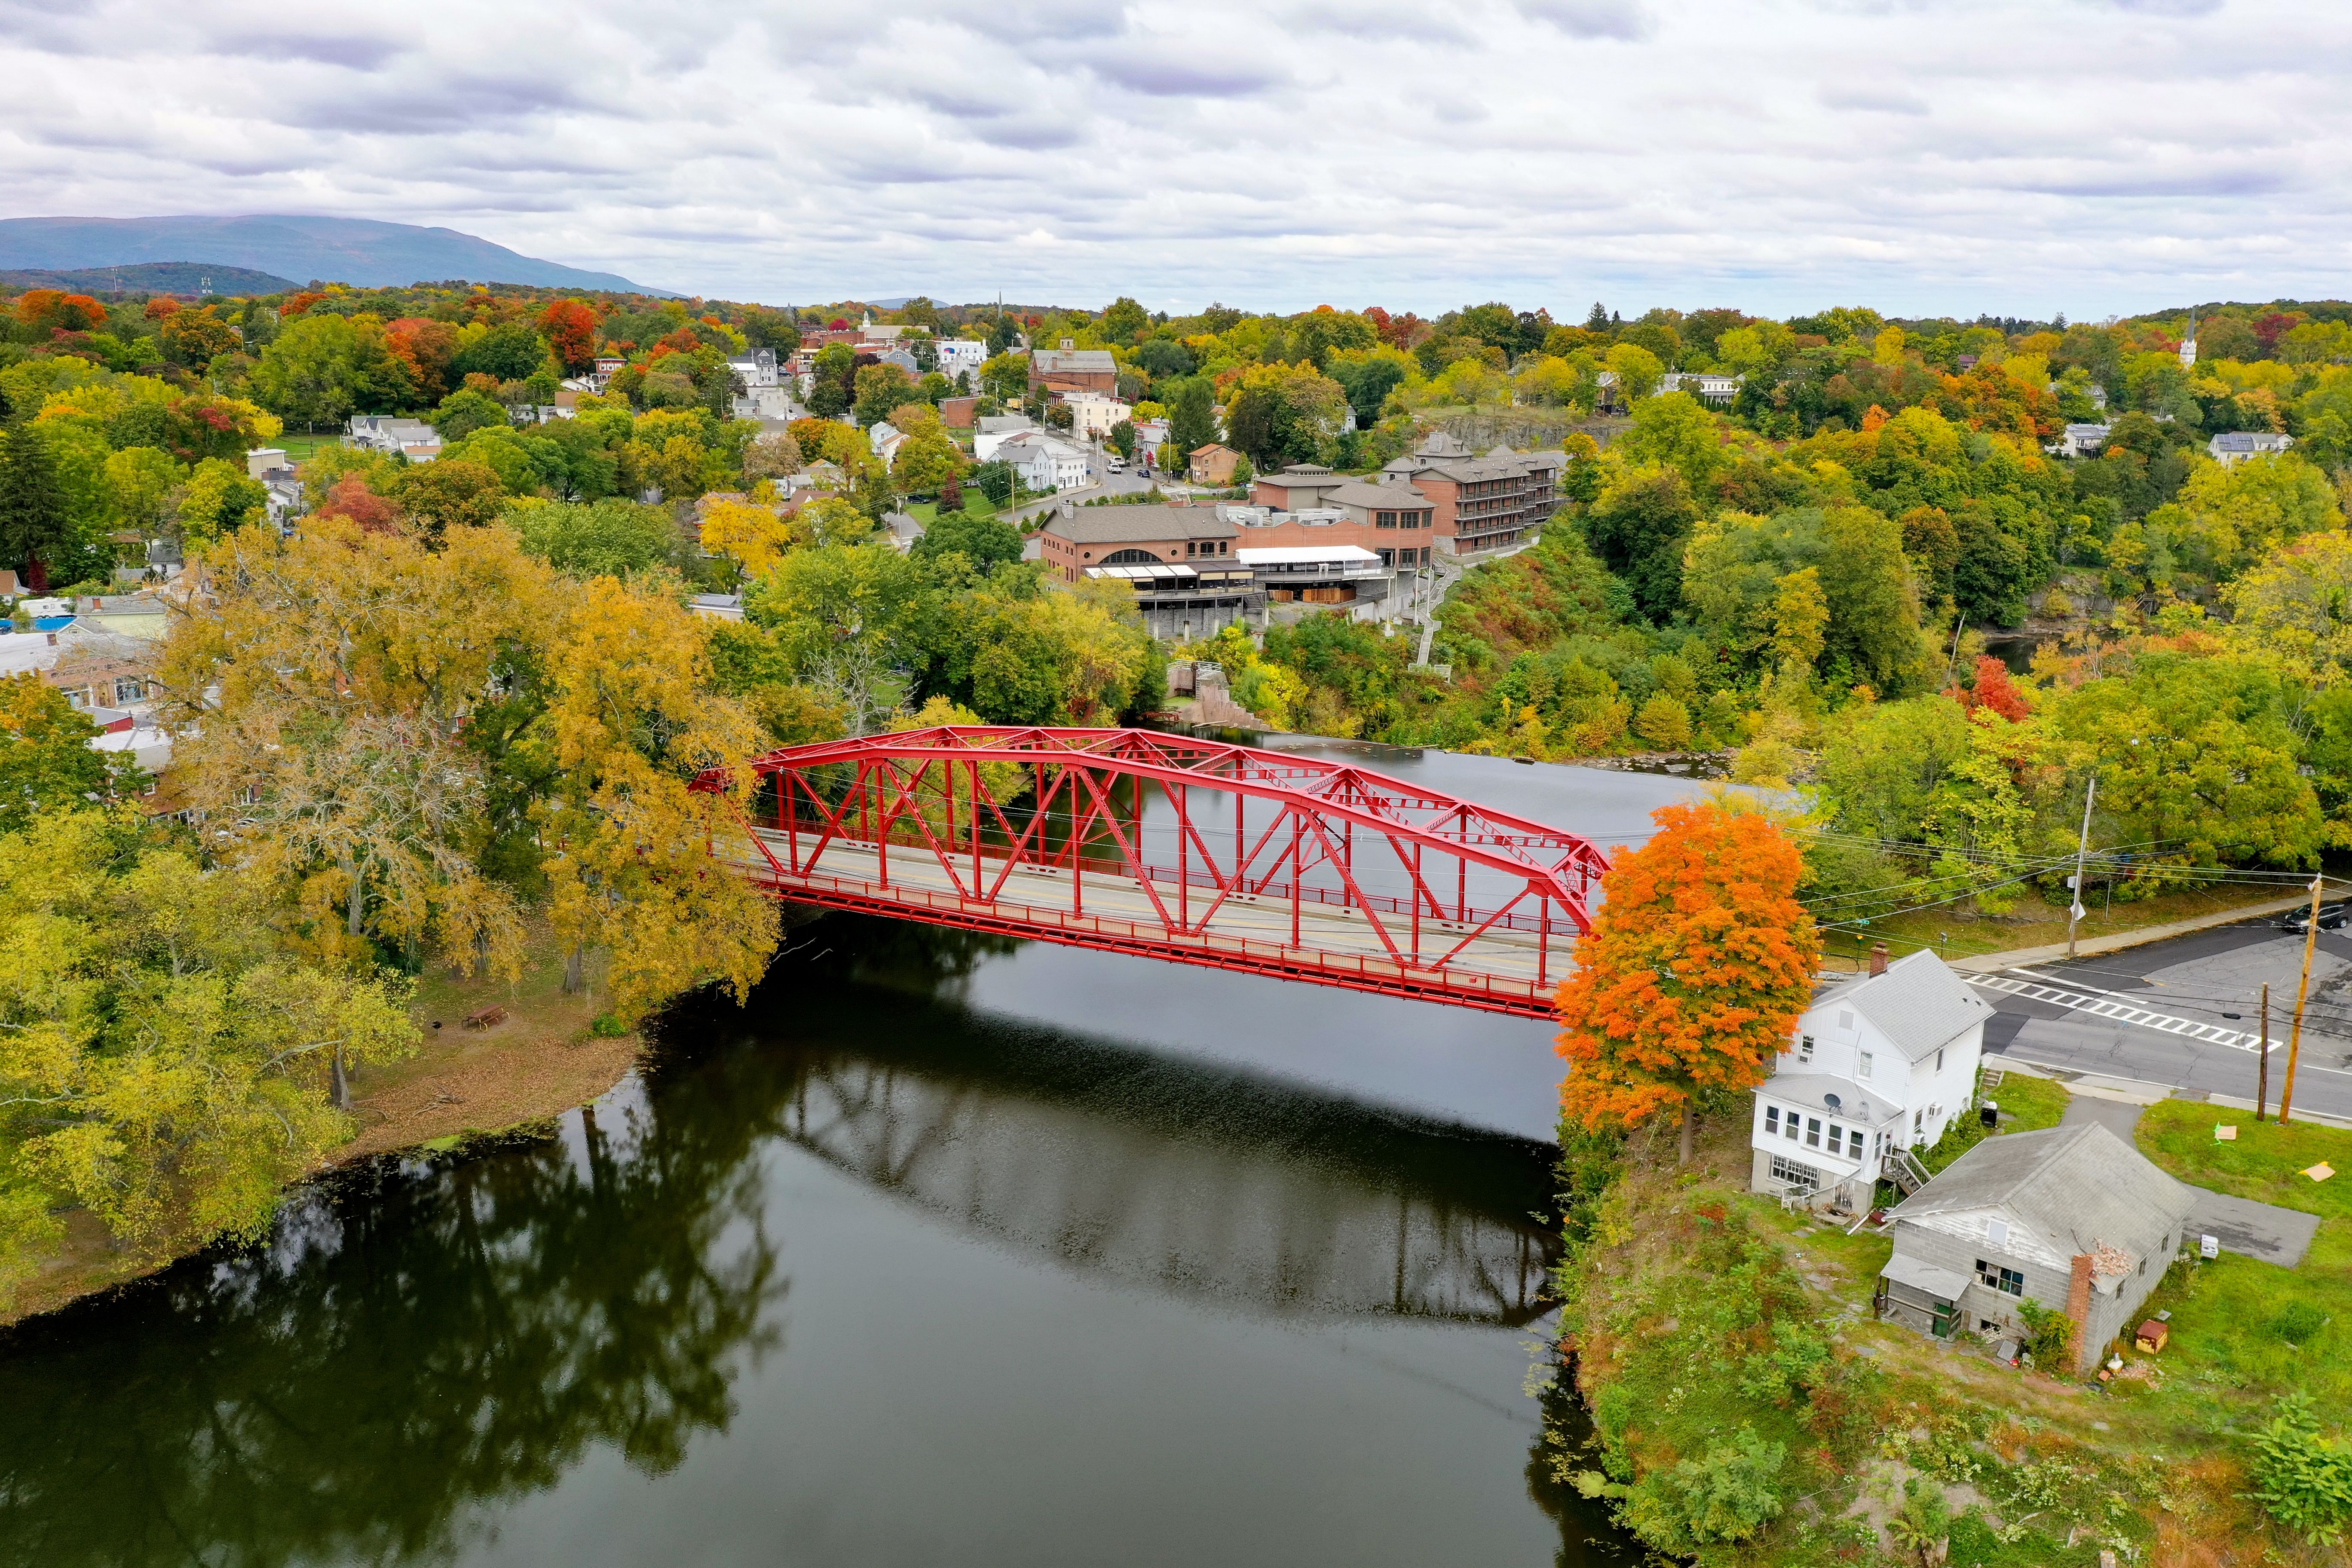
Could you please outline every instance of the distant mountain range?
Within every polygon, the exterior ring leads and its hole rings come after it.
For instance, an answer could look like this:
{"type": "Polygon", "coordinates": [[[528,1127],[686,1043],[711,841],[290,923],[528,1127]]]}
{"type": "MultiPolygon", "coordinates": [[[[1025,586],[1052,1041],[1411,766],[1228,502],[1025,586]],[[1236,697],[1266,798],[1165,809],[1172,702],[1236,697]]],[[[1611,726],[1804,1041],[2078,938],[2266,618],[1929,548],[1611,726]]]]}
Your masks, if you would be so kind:
{"type": "MultiPolygon", "coordinates": [[[[677,296],[610,274],[531,258],[457,230],[361,219],[294,216],[175,216],[135,218],[38,217],[0,219],[0,269],[100,271],[142,263],[167,263],[198,269],[247,269],[269,276],[271,291],[311,279],[363,287],[395,287],[455,279],[677,296]]],[[[227,291],[216,275],[215,291],[227,291]]]]}
{"type": "Polygon", "coordinates": [[[46,288],[96,294],[120,292],[196,295],[205,291],[225,295],[277,293],[299,288],[295,281],[249,268],[208,262],[136,262],[118,267],[50,270],[33,268],[0,268],[0,285],[21,288],[46,288]]]}

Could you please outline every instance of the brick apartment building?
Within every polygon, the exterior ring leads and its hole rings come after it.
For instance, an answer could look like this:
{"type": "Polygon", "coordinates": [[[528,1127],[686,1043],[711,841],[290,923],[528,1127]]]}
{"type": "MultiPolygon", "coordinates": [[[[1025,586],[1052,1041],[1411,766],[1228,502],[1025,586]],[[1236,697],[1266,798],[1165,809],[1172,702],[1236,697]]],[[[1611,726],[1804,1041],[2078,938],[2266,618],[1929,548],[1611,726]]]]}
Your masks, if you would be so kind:
{"type": "Polygon", "coordinates": [[[1427,499],[1433,509],[1435,531],[1442,547],[1460,554],[1516,544],[1549,520],[1558,504],[1558,483],[1569,459],[1560,452],[1517,453],[1500,446],[1481,458],[1451,435],[1434,434],[1413,454],[1390,461],[1380,475],[1380,487],[1407,486],[1427,499]]]}
{"type": "Polygon", "coordinates": [[[1046,393],[1092,392],[1115,397],[1118,390],[1118,365],[1108,350],[1077,350],[1073,340],[1065,338],[1057,350],[1041,350],[1032,353],[1030,363],[1030,386],[1033,391],[1042,390],[1046,393]]]}

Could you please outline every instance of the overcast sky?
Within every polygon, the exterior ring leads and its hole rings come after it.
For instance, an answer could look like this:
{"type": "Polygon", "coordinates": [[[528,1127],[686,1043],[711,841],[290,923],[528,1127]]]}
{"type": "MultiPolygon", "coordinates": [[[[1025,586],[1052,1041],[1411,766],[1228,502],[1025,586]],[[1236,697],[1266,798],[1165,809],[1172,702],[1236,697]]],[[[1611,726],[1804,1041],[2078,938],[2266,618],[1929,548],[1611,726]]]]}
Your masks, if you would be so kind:
{"type": "Polygon", "coordinates": [[[1128,292],[1157,310],[1385,305],[1427,312],[1494,298],[1580,320],[1596,297],[1629,316],[1655,303],[1784,314],[1849,302],[1901,313],[2107,316],[2210,299],[2341,296],[2352,230],[2345,194],[2352,116],[2352,5],[2229,0],[1507,0],[1451,5],[1381,0],[961,3],[619,4],[607,0],[343,7],[139,0],[0,0],[0,216],[300,212],[448,225],[531,254],[691,292],[780,303],[912,293],[1097,305],[1128,292]]]}

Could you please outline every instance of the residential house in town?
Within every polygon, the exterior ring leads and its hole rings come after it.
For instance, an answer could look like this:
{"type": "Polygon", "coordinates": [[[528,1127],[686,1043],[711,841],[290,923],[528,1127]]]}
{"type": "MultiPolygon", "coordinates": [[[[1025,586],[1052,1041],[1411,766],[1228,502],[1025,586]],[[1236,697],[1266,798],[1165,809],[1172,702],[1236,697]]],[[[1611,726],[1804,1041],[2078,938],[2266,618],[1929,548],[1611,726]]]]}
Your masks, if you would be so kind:
{"type": "Polygon", "coordinates": [[[887,421],[878,421],[869,427],[867,433],[871,449],[887,465],[895,461],[896,453],[907,438],[907,435],[887,421]]]}
{"type": "Polygon", "coordinates": [[[982,462],[993,460],[1004,441],[1016,435],[1039,429],[1034,421],[1023,415],[994,415],[976,417],[973,423],[975,460],[982,462]]]}
{"type": "Polygon", "coordinates": [[[269,521],[282,531],[304,509],[304,489],[296,468],[283,449],[267,447],[249,450],[247,455],[248,477],[262,483],[267,493],[268,514],[269,521]]]}
{"type": "Polygon", "coordinates": [[[1013,466],[1024,488],[1037,494],[1082,489],[1088,481],[1091,459],[1088,449],[1051,432],[1032,429],[1010,434],[996,445],[993,457],[1013,466]]]}
{"type": "Polygon", "coordinates": [[[1994,1341],[2028,1338],[2021,1308],[2025,1300],[2064,1312],[2075,1323],[2072,1347],[2075,1372],[2086,1371],[2138,1322],[2138,1313],[2183,1244],[2197,1195],[2101,1123],[2085,1123],[1988,1137],[1889,1211],[1893,1254],[1878,1279],[1877,1313],[1941,1339],[1966,1331],[1994,1341]]]}
{"type": "Polygon", "coordinates": [[[1242,454],[1221,444],[1211,444],[1195,448],[1188,455],[1187,468],[1190,479],[1196,483],[1222,486],[1233,483],[1242,454]]]}
{"type": "Polygon", "coordinates": [[[979,400],[976,396],[943,397],[937,405],[942,426],[951,429],[967,429],[975,427],[977,417],[977,406],[979,400]]]}
{"type": "Polygon", "coordinates": [[[1867,1208],[1882,1174],[1895,1173],[1907,1186],[1916,1174],[1905,1152],[1937,1142],[1953,1119],[1973,1105],[1985,1024],[1993,1011],[1935,953],[1925,949],[1888,964],[1883,945],[1873,952],[1870,974],[1830,987],[1801,1017],[1769,1076],[1753,1090],[1751,1189],[1813,1205],[1849,1209],[1867,1208]]]}
{"type": "Polygon", "coordinates": [[[429,424],[415,418],[381,415],[352,415],[347,425],[347,444],[386,453],[404,456],[411,461],[430,461],[438,457],[442,444],[440,436],[429,424]]]}
{"type": "Polygon", "coordinates": [[[1409,486],[1430,501],[1434,545],[1444,552],[1458,555],[1516,545],[1549,521],[1558,505],[1558,484],[1569,459],[1560,452],[1519,453],[1501,445],[1481,458],[1452,435],[1441,431],[1428,437],[1415,452],[1391,460],[1383,468],[1377,482],[1384,486],[1409,486]]]}
{"type": "Polygon", "coordinates": [[[2213,436],[2209,442],[2209,455],[2226,468],[2257,456],[2283,454],[2294,445],[2294,437],[2288,435],[2265,432],[2228,432],[2213,436]]]}
{"type": "Polygon", "coordinates": [[[1104,439],[1117,424],[1132,417],[1132,406],[1114,396],[1090,392],[1076,392],[1064,395],[1057,401],[1071,411],[1073,422],[1071,433],[1077,439],[1094,441],[1104,439]]]}
{"type": "Polygon", "coordinates": [[[1072,339],[1064,338],[1056,350],[1038,350],[1031,355],[1030,385],[1033,392],[1041,390],[1048,394],[1090,392],[1114,397],[1118,390],[1118,365],[1108,350],[1078,350],[1072,339]]]}
{"type": "Polygon", "coordinates": [[[1661,377],[1658,388],[1660,394],[1676,391],[1685,392],[1713,405],[1727,405],[1736,398],[1745,378],[1739,375],[1703,372],[1669,372],[1661,377]]]}
{"type": "Polygon", "coordinates": [[[2055,455],[2070,458],[2084,458],[2095,456],[2103,450],[2110,434],[2111,426],[2105,424],[2070,424],[2064,426],[2059,440],[2045,448],[2055,455]]]}

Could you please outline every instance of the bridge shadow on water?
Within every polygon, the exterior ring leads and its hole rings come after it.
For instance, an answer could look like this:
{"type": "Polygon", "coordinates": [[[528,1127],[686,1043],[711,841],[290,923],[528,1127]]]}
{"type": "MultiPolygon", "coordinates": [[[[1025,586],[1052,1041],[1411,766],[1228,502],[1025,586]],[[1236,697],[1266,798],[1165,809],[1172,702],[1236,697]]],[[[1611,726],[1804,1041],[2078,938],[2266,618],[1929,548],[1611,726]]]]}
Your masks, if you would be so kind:
{"type": "MultiPolygon", "coordinates": [[[[992,952],[992,938],[835,918],[796,942],[745,1009],[699,1000],[673,1013],[642,1078],[545,1131],[457,1157],[380,1159],[305,1189],[266,1244],[193,1258],[148,1281],[0,1334],[0,1565],[459,1561],[493,1542],[523,1498],[554,1491],[601,1451],[650,1479],[677,1469],[698,1441],[730,1430],[764,1362],[783,1354],[790,1294],[769,1167],[802,1154],[954,1235],[1100,1282],[1245,1315],[1309,1320],[1379,1316],[1509,1328],[1535,1319],[1548,1250],[1549,1145],[1423,1120],[1272,1080],[974,1013],[956,1000],[957,978],[992,952]]],[[[1529,1463],[1528,1489],[1559,1526],[1562,1563],[1613,1557],[1605,1524],[1529,1463]]]]}
{"type": "Polygon", "coordinates": [[[1520,1326],[1534,1321],[1554,1250],[1548,1225],[1554,1147],[1528,1139],[1463,1127],[1251,1073],[971,1011],[954,999],[955,981],[976,961],[1005,948],[1001,938],[837,915],[822,927],[828,956],[781,963],[742,1012],[712,1008],[675,1020],[671,1037],[740,1033],[767,1049],[696,1049],[697,1071],[756,1079],[740,1092],[780,1108],[773,1130],[833,1165],[947,1222],[1076,1270],[1247,1310],[1284,1313],[1381,1313],[1520,1326]]]}

